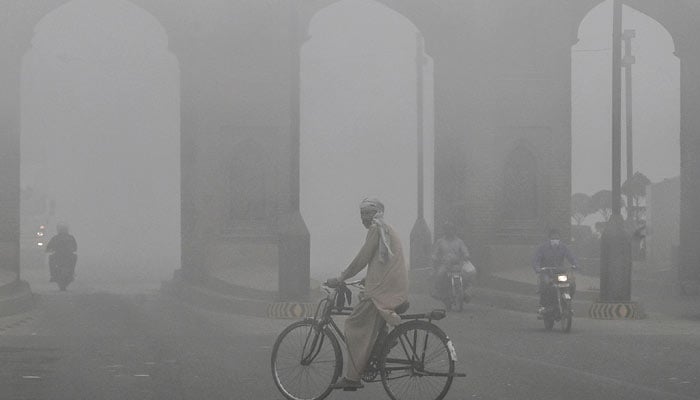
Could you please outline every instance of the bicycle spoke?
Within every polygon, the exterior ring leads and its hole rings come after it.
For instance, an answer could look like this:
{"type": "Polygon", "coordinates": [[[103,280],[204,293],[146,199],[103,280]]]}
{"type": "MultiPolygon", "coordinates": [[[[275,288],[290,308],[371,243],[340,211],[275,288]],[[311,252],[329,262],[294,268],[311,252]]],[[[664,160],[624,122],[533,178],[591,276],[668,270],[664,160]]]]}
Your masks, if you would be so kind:
{"type": "Polygon", "coordinates": [[[336,341],[312,322],[303,321],[292,325],[284,331],[278,339],[273,351],[273,377],[278,388],[287,399],[301,400],[320,399],[328,394],[330,385],[337,377],[340,371],[338,366],[340,350],[336,341]]]}
{"type": "Polygon", "coordinates": [[[447,346],[447,339],[436,326],[428,323],[415,323],[406,326],[396,333],[397,342],[382,359],[382,381],[387,392],[393,400],[424,400],[441,399],[446,393],[453,379],[454,363],[450,358],[447,346]]]}

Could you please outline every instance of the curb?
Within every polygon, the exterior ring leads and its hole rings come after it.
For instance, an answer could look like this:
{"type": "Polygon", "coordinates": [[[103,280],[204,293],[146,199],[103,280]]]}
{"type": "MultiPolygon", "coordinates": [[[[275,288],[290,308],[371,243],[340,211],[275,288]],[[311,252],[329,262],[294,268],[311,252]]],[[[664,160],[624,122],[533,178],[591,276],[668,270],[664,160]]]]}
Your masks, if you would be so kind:
{"type": "MultiPolygon", "coordinates": [[[[502,291],[494,289],[481,287],[474,287],[475,294],[472,300],[473,303],[495,308],[499,308],[519,312],[527,313],[535,315],[539,304],[539,298],[535,296],[531,296],[502,291]]],[[[574,316],[578,318],[589,316],[590,302],[574,300],[572,303],[574,316]]]]}
{"type": "MultiPolygon", "coordinates": [[[[172,280],[161,283],[161,292],[179,299],[187,303],[206,310],[225,313],[272,319],[296,319],[313,316],[317,306],[316,302],[283,302],[275,301],[275,293],[255,290],[255,298],[250,297],[250,293],[233,285],[228,285],[225,292],[216,287],[211,287],[205,284],[200,286],[191,284],[176,275],[172,280]]],[[[535,295],[536,285],[513,281],[497,277],[485,277],[478,286],[473,287],[474,295],[472,303],[483,306],[531,314],[535,315],[540,299],[535,295]],[[498,289],[503,285],[507,290],[498,289]],[[534,294],[522,294],[529,292],[534,294]]],[[[584,299],[578,299],[579,292],[572,304],[575,317],[582,318],[590,318],[615,319],[637,319],[645,315],[638,304],[636,306],[602,303],[587,299],[594,294],[585,292],[584,299]]],[[[422,272],[412,271],[412,294],[429,296],[430,285],[428,277],[422,272]]]]}
{"type": "Polygon", "coordinates": [[[598,302],[594,302],[590,307],[588,316],[593,319],[614,320],[631,320],[644,319],[647,317],[639,303],[633,302],[620,302],[614,303],[598,302]]]}
{"type": "Polygon", "coordinates": [[[282,302],[276,302],[268,305],[266,318],[275,319],[298,319],[306,317],[313,317],[317,307],[317,303],[304,303],[282,302]]]}

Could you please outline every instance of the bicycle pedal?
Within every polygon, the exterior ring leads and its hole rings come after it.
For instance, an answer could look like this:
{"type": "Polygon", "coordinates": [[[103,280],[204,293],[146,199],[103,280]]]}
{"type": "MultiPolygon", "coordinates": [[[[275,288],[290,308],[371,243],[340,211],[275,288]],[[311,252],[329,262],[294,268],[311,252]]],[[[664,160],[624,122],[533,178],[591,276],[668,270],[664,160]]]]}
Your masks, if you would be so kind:
{"type": "Polygon", "coordinates": [[[353,391],[351,392],[357,391],[358,388],[353,388],[347,387],[342,389],[344,390],[342,391],[353,391]]]}

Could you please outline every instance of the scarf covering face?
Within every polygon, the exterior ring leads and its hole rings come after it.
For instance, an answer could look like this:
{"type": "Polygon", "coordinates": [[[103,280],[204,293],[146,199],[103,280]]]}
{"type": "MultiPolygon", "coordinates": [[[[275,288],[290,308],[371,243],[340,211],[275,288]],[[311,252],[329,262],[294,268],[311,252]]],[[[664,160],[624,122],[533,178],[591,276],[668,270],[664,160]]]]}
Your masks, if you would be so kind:
{"type": "Polygon", "coordinates": [[[361,202],[360,207],[361,212],[364,211],[374,211],[375,213],[373,217],[372,224],[378,226],[380,234],[379,255],[382,263],[386,264],[390,257],[393,256],[390,245],[390,237],[388,233],[388,227],[383,218],[384,206],[382,202],[376,198],[366,198],[361,202]]]}

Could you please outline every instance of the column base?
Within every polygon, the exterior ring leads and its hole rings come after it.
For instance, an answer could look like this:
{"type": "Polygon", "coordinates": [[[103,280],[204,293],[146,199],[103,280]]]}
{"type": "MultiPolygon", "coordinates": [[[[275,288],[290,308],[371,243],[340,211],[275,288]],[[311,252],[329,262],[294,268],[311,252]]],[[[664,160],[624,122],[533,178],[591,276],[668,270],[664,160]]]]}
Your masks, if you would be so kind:
{"type": "Polygon", "coordinates": [[[592,304],[589,310],[589,317],[593,319],[612,320],[632,320],[645,319],[646,316],[640,303],[634,302],[607,302],[597,301],[592,304]]]}
{"type": "Polygon", "coordinates": [[[302,217],[299,212],[294,212],[280,218],[278,234],[278,257],[279,261],[278,284],[278,302],[305,302],[309,299],[310,287],[310,234],[302,217]]]}
{"type": "Polygon", "coordinates": [[[410,269],[417,269],[430,267],[430,259],[432,243],[432,235],[429,227],[426,221],[422,218],[418,218],[414,225],[410,235],[410,269]]]}

